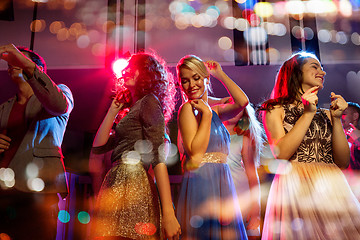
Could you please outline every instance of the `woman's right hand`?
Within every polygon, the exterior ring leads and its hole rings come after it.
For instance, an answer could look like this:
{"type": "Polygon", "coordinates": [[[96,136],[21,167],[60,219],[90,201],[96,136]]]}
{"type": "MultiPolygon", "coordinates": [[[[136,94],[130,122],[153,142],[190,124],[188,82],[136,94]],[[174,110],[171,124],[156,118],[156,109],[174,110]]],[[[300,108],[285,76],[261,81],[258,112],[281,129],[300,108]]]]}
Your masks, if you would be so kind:
{"type": "Polygon", "coordinates": [[[317,109],[318,97],[317,95],[319,88],[320,87],[316,86],[309,89],[301,96],[302,102],[304,106],[304,112],[313,113],[315,114],[317,109]]]}
{"type": "Polygon", "coordinates": [[[125,99],[126,99],[124,95],[126,94],[122,92],[119,92],[114,98],[110,106],[109,110],[112,112],[117,114],[119,111],[125,108],[127,104],[125,99]]]}
{"type": "Polygon", "coordinates": [[[211,114],[212,116],[212,112],[211,108],[208,103],[204,101],[201,99],[197,99],[193,100],[190,100],[189,102],[191,105],[193,109],[197,110],[203,114],[211,114]]]}
{"type": "Polygon", "coordinates": [[[181,229],[180,224],[179,224],[177,219],[174,214],[172,214],[169,216],[168,216],[165,214],[164,213],[163,220],[163,227],[165,234],[166,239],[173,240],[178,240],[181,234],[181,229]]]}

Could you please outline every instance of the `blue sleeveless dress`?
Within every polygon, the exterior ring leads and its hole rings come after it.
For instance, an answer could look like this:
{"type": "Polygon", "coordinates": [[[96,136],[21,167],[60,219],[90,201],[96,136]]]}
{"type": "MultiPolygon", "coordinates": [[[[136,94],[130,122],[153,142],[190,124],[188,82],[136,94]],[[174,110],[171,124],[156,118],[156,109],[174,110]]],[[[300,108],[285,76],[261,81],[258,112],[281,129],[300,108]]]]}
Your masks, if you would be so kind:
{"type": "Polygon", "coordinates": [[[211,133],[207,151],[204,156],[200,167],[195,170],[185,172],[183,178],[179,194],[177,210],[177,215],[182,231],[181,239],[247,239],[246,231],[243,222],[236,194],[235,188],[228,165],[226,163],[226,158],[229,152],[230,140],[230,136],[217,114],[213,111],[211,126],[211,133]]]}

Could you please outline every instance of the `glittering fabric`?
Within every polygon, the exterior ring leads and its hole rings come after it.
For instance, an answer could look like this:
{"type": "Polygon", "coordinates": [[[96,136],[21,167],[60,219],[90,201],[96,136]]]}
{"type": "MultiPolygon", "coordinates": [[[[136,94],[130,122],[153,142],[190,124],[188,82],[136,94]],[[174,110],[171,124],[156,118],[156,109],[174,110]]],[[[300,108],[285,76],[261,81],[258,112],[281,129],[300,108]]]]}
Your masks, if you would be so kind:
{"type": "Polygon", "coordinates": [[[162,239],[161,232],[161,220],[160,205],[158,197],[158,193],[153,180],[147,172],[150,165],[154,168],[161,160],[161,154],[158,150],[160,145],[164,143],[165,125],[162,110],[158,100],[154,95],[150,94],[136,102],[129,112],[119,123],[116,127],[115,133],[110,137],[108,142],[104,146],[93,148],[93,153],[102,153],[113,149],[112,158],[113,166],[107,174],[104,180],[97,199],[96,207],[94,213],[94,231],[91,236],[118,236],[135,239],[162,239]]]}
{"type": "Polygon", "coordinates": [[[136,239],[161,239],[160,234],[160,224],[161,220],[160,215],[160,207],[154,182],[152,181],[140,162],[136,164],[131,164],[121,163],[112,168],[108,173],[103,183],[97,200],[96,209],[97,214],[95,215],[96,227],[96,236],[119,236],[136,239]]]}
{"type": "Polygon", "coordinates": [[[226,163],[227,159],[227,154],[226,154],[219,152],[213,152],[209,153],[205,153],[203,157],[201,162],[204,163],[226,163]]]}

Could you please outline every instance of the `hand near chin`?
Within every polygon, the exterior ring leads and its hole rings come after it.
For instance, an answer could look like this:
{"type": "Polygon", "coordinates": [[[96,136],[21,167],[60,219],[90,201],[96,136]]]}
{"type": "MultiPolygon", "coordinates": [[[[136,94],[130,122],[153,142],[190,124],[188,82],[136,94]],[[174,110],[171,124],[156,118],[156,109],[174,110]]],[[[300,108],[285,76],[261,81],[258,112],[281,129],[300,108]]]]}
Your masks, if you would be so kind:
{"type": "Polygon", "coordinates": [[[317,95],[319,89],[318,85],[307,90],[301,97],[302,102],[304,106],[304,112],[307,112],[316,113],[318,100],[318,96],[317,95]]]}
{"type": "Polygon", "coordinates": [[[208,113],[211,114],[212,112],[211,108],[210,107],[207,102],[206,102],[201,99],[197,99],[193,100],[190,100],[189,102],[194,110],[196,110],[204,114],[208,113]]]}
{"type": "Polygon", "coordinates": [[[343,112],[348,106],[347,102],[345,100],[341,95],[337,95],[333,92],[331,92],[331,96],[330,112],[332,117],[339,118],[341,117],[343,112]]]}
{"type": "Polygon", "coordinates": [[[119,92],[114,98],[111,104],[110,109],[116,113],[123,109],[130,107],[131,97],[126,94],[128,93],[123,92],[119,92]]]}

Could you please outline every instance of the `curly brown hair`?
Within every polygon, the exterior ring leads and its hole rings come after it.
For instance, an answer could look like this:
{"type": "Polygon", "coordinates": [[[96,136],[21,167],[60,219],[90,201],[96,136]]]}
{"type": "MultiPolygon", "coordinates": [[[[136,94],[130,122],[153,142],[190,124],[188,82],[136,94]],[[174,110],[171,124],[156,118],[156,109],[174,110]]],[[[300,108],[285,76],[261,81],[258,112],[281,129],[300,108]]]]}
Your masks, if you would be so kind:
{"type": "MultiPolygon", "coordinates": [[[[135,87],[135,96],[139,99],[149,94],[153,94],[157,97],[160,102],[164,114],[164,118],[166,123],[172,118],[173,111],[175,107],[176,99],[175,100],[176,91],[173,74],[169,71],[164,60],[158,56],[154,53],[147,53],[143,52],[141,53],[137,53],[132,55],[129,61],[127,68],[131,68],[131,71],[134,71],[138,70],[139,72],[138,80],[135,87]]],[[[117,96],[122,96],[128,99],[129,103],[131,100],[129,97],[128,91],[124,85],[123,79],[119,78],[115,85],[115,91],[117,96]]]]}

